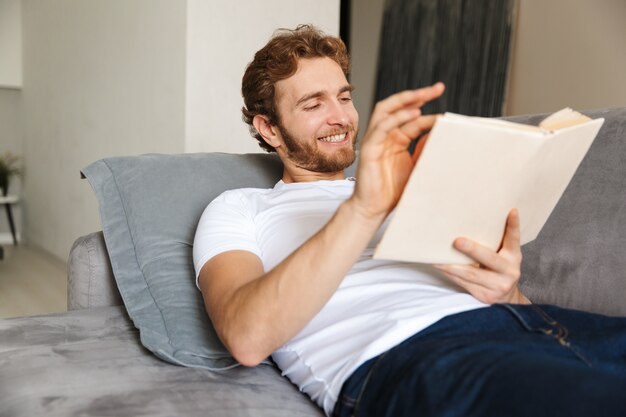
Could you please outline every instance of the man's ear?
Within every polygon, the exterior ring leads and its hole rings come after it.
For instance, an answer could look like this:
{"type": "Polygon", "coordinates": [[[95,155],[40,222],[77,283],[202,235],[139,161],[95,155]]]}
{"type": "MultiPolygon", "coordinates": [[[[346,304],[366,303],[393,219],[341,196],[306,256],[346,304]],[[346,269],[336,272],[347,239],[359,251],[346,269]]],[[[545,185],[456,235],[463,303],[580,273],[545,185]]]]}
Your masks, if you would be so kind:
{"type": "Polygon", "coordinates": [[[277,127],[271,123],[268,117],[264,115],[255,115],[252,122],[254,127],[264,140],[269,145],[275,148],[279,147],[281,144],[278,133],[277,127]]]}

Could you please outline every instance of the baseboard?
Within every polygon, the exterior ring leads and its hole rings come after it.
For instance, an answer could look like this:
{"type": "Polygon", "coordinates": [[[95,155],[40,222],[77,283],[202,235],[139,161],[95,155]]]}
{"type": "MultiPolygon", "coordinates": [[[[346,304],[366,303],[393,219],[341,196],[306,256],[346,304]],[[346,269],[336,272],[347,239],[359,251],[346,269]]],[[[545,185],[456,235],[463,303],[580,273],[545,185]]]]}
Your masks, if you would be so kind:
{"type": "MultiPolygon", "coordinates": [[[[0,245],[11,245],[13,244],[13,240],[12,236],[10,232],[5,232],[7,233],[0,233],[0,245]]],[[[19,233],[18,232],[17,237],[18,243],[22,242],[21,241],[21,237],[19,233]]]]}

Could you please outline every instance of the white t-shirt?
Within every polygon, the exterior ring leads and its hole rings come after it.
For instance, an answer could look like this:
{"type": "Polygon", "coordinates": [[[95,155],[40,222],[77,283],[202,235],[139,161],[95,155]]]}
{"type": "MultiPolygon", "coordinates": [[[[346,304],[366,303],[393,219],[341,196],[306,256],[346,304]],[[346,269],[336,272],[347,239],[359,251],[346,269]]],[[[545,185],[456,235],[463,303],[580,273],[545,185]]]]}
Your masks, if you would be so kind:
{"type": "MultiPolygon", "coordinates": [[[[384,352],[447,315],[486,306],[445,279],[435,268],[422,265],[372,259],[372,255],[386,225],[384,223],[326,305],[295,337],[272,354],[273,359],[288,378],[322,407],[330,416],[344,381],[364,362],[384,352]]],[[[225,192],[208,206],[201,217],[195,238],[193,251],[196,276],[207,261],[219,253],[231,250],[245,250],[256,254],[262,261],[265,271],[272,269],[328,222],[340,204],[354,193],[354,180],[337,180],[286,184],[281,181],[272,189],[240,189],[225,192]]]]}

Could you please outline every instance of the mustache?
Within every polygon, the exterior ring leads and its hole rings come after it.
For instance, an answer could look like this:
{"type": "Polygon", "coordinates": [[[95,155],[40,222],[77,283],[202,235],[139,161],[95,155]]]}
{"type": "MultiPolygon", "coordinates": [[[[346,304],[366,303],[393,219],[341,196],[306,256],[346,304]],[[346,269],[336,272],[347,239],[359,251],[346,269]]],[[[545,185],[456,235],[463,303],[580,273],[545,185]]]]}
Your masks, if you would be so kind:
{"type": "Polygon", "coordinates": [[[358,127],[356,127],[352,124],[350,124],[345,127],[341,129],[335,129],[331,131],[325,132],[322,135],[318,136],[318,139],[336,135],[345,134],[351,134],[353,142],[356,138],[358,131],[358,127]]]}

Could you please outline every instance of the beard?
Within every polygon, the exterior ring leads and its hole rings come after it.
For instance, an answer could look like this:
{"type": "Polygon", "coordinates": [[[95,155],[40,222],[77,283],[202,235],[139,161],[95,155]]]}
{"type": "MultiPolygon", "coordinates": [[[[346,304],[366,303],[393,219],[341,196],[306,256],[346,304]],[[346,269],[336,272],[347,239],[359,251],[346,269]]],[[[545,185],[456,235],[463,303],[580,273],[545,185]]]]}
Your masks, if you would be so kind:
{"type": "Polygon", "coordinates": [[[331,154],[327,154],[320,151],[314,143],[306,141],[299,141],[283,126],[279,123],[277,126],[282,136],[284,141],[287,158],[300,168],[315,172],[329,173],[342,171],[348,167],[354,162],[356,155],[355,151],[357,140],[357,131],[352,125],[348,126],[348,133],[352,139],[351,147],[341,147],[331,154]]]}

